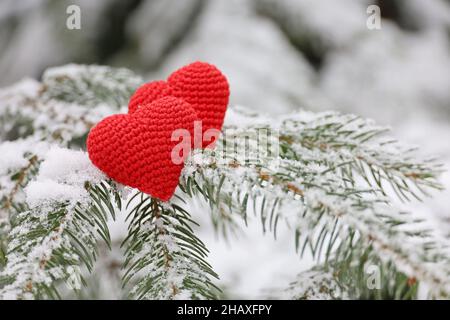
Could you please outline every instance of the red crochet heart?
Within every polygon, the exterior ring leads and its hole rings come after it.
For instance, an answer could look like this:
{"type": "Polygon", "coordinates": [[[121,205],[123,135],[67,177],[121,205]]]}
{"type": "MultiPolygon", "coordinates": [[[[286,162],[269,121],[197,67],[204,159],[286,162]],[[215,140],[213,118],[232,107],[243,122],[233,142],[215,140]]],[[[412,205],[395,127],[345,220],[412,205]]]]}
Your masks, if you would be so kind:
{"type": "Polygon", "coordinates": [[[139,87],[130,99],[128,107],[128,113],[134,113],[138,109],[140,105],[148,104],[156,100],[166,96],[172,96],[172,90],[166,81],[154,81],[152,82],[146,83],[139,87]]]}
{"type": "MultiPolygon", "coordinates": [[[[229,86],[226,77],[214,66],[210,64],[202,62],[195,62],[177,70],[170,75],[167,82],[161,81],[147,83],[138,88],[131,98],[129,104],[129,113],[135,112],[141,104],[150,102],[161,97],[169,95],[180,98],[192,105],[202,123],[202,134],[207,130],[211,128],[221,130],[228,103],[229,95],[229,86]]],[[[205,147],[209,144],[209,141],[203,141],[202,145],[205,147]]]]}
{"type": "Polygon", "coordinates": [[[193,122],[197,117],[195,112],[189,104],[181,99],[173,97],[164,97],[149,104],[143,104],[134,114],[120,114],[110,116],[104,119],[91,129],[87,141],[87,148],[91,161],[101,170],[111,178],[121,183],[135,188],[156,198],[166,201],[172,196],[178,184],[183,164],[175,164],[172,160],[172,152],[179,141],[171,141],[172,133],[178,129],[186,129],[192,136],[193,132],[193,122]]]}

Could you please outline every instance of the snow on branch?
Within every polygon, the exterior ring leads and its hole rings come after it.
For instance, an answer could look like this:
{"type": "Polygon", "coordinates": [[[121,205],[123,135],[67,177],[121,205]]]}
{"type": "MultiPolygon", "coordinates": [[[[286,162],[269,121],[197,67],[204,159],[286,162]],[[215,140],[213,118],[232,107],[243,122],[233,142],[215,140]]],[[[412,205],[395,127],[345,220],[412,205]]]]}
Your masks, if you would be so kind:
{"type": "Polygon", "coordinates": [[[302,113],[282,119],[280,140],[283,158],[293,159],[300,158],[304,161],[314,160],[316,156],[320,157],[320,163],[332,164],[329,169],[346,177],[350,183],[355,184],[354,173],[358,177],[363,178],[367,185],[379,189],[384,195],[386,185],[390,186],[400,199],[409,201],[411,196],[419,200],[423,194],[427,194],[427,188],[442,189],[436,178],[442,173],[441,165],[433,158],[422,158],[415,152],[417,148],[398,143],[395,139],[384,135],[390,129],[378,126],[371,121],[356,116],[329,112],[315,115],[312,119],[304,122],[302,113]]]}
{"type": "Polygon", "coordinates": [[[99,105],[106,105],[118,109],[123,106],[127,105],[129,97],[144,80],[128,69],[120,68],[112,68],[104,66],[88,65],[80,65],[70,64],[64,66],[47,69],[43,76],[43,90],[42,95],[44,100],[52,99],[70,103],[74,103],[88,107],[95,107],[99,105]]]}
{"type": "Polygon", "coordinates": [[[0,159],[0,219],[7,219],[12,213],[17,212],[24,211],[26,207],[25,197],[23,189],[27,184],[37,173],[40,161],[41,161],[49,148],[49,144],[43,141],[37,141],[31,138],[12,141],[7,141],[0,144],[0,153],[2,156],[0,159]]]}
{"type": "Polygon", "coordinates": [[[361,243],[362,248],[373,248],[382,262],[393,262],[398,270],[417,280],[428,284],[431,289],[430,295],[437,297],[450,295],[450,283],[449,252],[444,243],[433,236],[422,222],[394,207],[382,184],[388,182],[404,199],[408,199],[407,194],[416,194],[416,190],[426,192],[428,188],[440,188],[436,179],[441,169],[433,161],[419,161],[413,151],[406,151],[399,145],[379,136],[383,130],[356,117],[329,113],[313,115],[301,113],[271,124],[280,138],[280,155],[277,159],[255,157],[260,146],[251,131],[256,128],[227,127],[216,151],[198,151],[189,158],[180,189],[189,195],[199,195],[209,202],[214,210],[237,213],[245,219],[251,207],[259,214],[265,228],[276,232],[278,222],[282,219],[288,221],[294,232],[297,249],[302,252],[308,250],[320,260],[336,259],[343,249],[352,250],[355,243],[361,243]],[[227,145],[238,146],[233,149],[239,150],[239,143],[251,149],[247,158],[243,162],[240,154],[229,152],[227,145]],[[372,169],[372,181],[367,177],[368,173],[360,167],[362,163],[372,169]],[[248,138],[235,139],[244,136],[248,138]]]}
{"type": "Polygon", "coordinates": [[[286,299],[299,299],[304,300],[327,299],[386,299],[405,300],[417,298],[418,284],[417,279],[408,276],[403,273],[398,271],[392,262],[386,263],[380,260],[376,253],[372,248],[357,243],[351,250],[340,250],[336,256],[343,254],[346,258],[333,259],[327,263],[315,265],[310,269],[302,272],[296,276],[295,281],[291,282],[287,288],[280,288],[276,290],[278,295],[286,299]],[[351,259],[353,255],[359,259],[351,259]],[[351,262],[345,261],[348,258],[351,262]]]}
{"type": "Polygon", "coordinates": [[[297,300],[327,300],[348,299],[346,288],[340,286],[339,282],[333,274],[322,269],[318,268],[311,270],[305,271],[299,274],[294,282],[292,282],[286,290],[283,290],[279,293],[282,299],[297,300]]]}
{"type": "Polygon", "coordinates": [[[54,147],[46,154],[38,175],[25,189],[26,199],[30,210],[19,213],[13,218],[7,249],[7,263],[0,275],[0,297],[4,299],[52,298],[58,297],[57,285],[59,280],[66,280],[73,276],[74,268],[83,265],[91,270],[96,256],[98,233],[105,241],[109,242],[109,233],[106,224],[109,214],[114,215],[114,209],[109,199],[110,190],[104,179],[104,175],[91,165],[86,153],[67,149],[54,147]]]}
{"type": "Polygon", "coordinates": [[[28,204],[32,208],[48,203],[52,203],[58,201],[84,205],[89,201],[89,194],[85,184],[95,185],[100,183],[107,178],[103,173],[93,166],[85,152],[72,150],[58,147],[52,147],[45,156],[45,161],[42,162],[36,180],[31,182],[25,189],[28,204]]]}
{"type": "Polygon", "coordinates": [[[48,69],[44,74],[42,83],[32,80],[26,79],[12,86],[0,90],[0,124],[4,125],[5,130],[1,134],[0,139],[12,140],[21,137],[33,135],[48,141],[69,142],[75,138],[83,137],[93,125],[106,116],[118,111],[122,107],[126,106],[130,96],[143,80],[128,70],[99,66],[69,65],[48,69]]]}

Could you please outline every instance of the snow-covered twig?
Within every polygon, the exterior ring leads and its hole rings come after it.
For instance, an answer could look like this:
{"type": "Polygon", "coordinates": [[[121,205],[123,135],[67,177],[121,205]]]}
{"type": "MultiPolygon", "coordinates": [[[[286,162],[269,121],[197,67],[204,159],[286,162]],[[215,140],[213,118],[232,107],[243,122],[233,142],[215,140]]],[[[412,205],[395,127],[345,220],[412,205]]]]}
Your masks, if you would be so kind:
{"type": "Polygon", "coordinates": [[[0,274],[1,282],[0,297],[4,299],[53,298],[58,297],[57,285],[59,280],[66,280],[74,276],[74,266],[85,266],[90,270],[96,257],[96,244],[99,233],[105,241],[109,242],[109,233],[106,223],[112,207],[104,193],[109,192],[104,181],[106,177],[92,165],[84,152],[54,147],[47,153],[41,165],[39,174],[35,180],[29,183],[25,190],[27,203],[30,210],[19,213],[13,219],[7,247],[7,264],[0,274]]]}

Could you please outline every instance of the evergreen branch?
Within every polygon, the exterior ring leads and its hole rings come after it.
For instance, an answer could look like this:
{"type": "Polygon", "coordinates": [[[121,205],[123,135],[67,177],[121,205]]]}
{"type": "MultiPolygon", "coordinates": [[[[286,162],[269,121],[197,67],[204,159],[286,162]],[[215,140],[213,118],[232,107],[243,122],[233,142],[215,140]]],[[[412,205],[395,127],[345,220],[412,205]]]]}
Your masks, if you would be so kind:
{"type": "Polygon", "coordinates": [[[7,236],[10,230],[10,227],[9,220],[2,218],[0,218],[0,272],[1,272],[6,264],[7,241],[7,236]]]}
{"type": "Polygon", "coordinates": [[[0,152],[3,156],[2,161],[3,166],[0,170],[0,270],[2,270],[6,263],[6,252],[8,244],[8,233],[11,228],[11,220],[17,214],[29,209],[26,203],[23,190],[29,182],[37,175],[41,159],[49,147],[46,143],[36,141],[33,139],[25,139],[11,142],[5,142],[0,145],[0,152]]]}
{"type": "Polygon", "coordinates": [[[392,263],[383,263],[378,257],[371,247],[355,246],[346,259],[334,260],[330,261],[326,264],[321,264],[299,274],[293,282],[287,288],[279,290],[279,294],[286,299],[298,299],[302,300],[321,299],[374,299],[405,300],[417,298],[417,294],[418,284],[416,278],[411,278],[398,271],[392,263]]]}
{"type": "Polygon", "coordinates": [[[30,181],[32,176],[36,175],[37,171],[38,163],[38,157],[35,155],[33,155],[28,158],[28,164],[24,167],[11,176],[11,180],[14,181],[13,187],[9,192],[0,202],[0,210],[9,212],[12,208],[18,211],[23,211],[23,206],[14,203],[14,197],[18,194],[19,190],[24,188],[26,184],[30,181]]]}
{"type": "Polygon", "coordinates": [[[87,167],[89,161],[84,153],[60,149],[52,149],[42,164],[38,179],[30,183],[25,190],[30,210],[17,214],[11,222],[11,230],[8,235],[8,240],[5,269],[0,273],[0,297],[4,299],[59,298],[58,285],[62,281],[81,280],[73,289],[77,288],[84,281],[78,269],[83,266],[91,271],[97,255],[97,242],[100,237],[109,245],[110,238],[106,223],[110,215],[114,217],[113,199],[116,191],[100,180],[104,176],[98,173],[95,168],[87,167]],[[58,161],[64,161],[68,168],[57,177],[53,176],[52,169],[58,161]]]}
{"type": "Polygon", "coordinates": [[[35,80],[25,79],[11,86],[0,89],[0,122],[2,130],[0,132],[0,139],[3,141],[11,141],[20,138],[24,138],[33,133],[33,115],[28,112],[29,106],[31,106],[38,97],[41,84],[35,80]]]}
{"type": "Polygon", "coordinates": [[[99,105],[106,105],[118,109],[127,104],[129,98],[139,85],[143,82],[141,78],[128,69],[120,68],[112,68],[104,66],[86,65],[76,65],[72,64],[59,67],[51,68],[46,70],[43,76],[43,86],[41,94],[44,101],[52,100],[56,100],[68,103],[73,103],[89,107],[95,107],[99,105]]]}
{"type": "Polygon", "coordinates": [[[287,289],[283,289],[279,294],[283,298],[291,300],[327,300],[348,299],[346,288],[341,286],[336,276],[324,269],[315,267],[315,268],[303,272],[298,275],[296,280],[289,285],[287,289]]]}
{"type": "Polygon", "coordinates": [[[30,80],[25,80],[0,91],[0,123],[5,123],[5,131],[0,138],[12,140],[33,135],[37,138],[64,144],[73,143],[84,145],[83,141],[87,133],[92,126],[106,116],[117,111],[121,107],[126,105],[130,96],[142,81],[140,77],[125,69],[118,69],[96,66],[70,65],[68,66],[48,69],[44,74],[42,83],[30,80]]]}
{"type": "Polygon", "coordinates": [[[124,277],[124,286],[130,283],[134,284],[129,295],[139,299],[214,299],[220,290],[212,282],[213,278],[218,278],[217,274],[213,271],[211,266],[206,262],[207,250],[204,244],[195,235],[191,225],[196,224],[191,218],[188,212],[176,204],[164,204],[139,192],[130,200],[129,205],[136,202],[129,214],[129,234],[122,245],[126,245],[126,260],[124,266],[126,270],[124,277]]]}
{"type": "Polygon", "coordinates": [[[10,220],[13,215],[27,210],[27,206],[25,202],[17,196],[32,178],[37,174],[39,163],[37,155],[32,155],[28,156],[26,155],[28,162],[26,165],[10,176],[2,177],[1,181],[6,178],[11,180],[7,182],[13,182],[11,188],[7,190],[0,183],[0,195],[3,195],[0,199],[0,271],[6,265],[6,253],[8,241],[7,235],[10,230],[10,220]]]}
{"type": "Polygon", "coordinates": [[[322,266],[326,269],[340,271],[335,273],[335,278],[341,287],[345,287],[348,295],[354,299],[384,299],[407,300],[417,298],[418,283],[416,278],[408,276],[404,273],[399,271],[395,264],[390,261],[386,262],[380,259],[378,254],[372,247],[360,246],[356,245],[352,252],[348,251],[348,256],[344,259],[337,259],[328,263],[333,267],[327,266],[322,266]]]}
{"type": "Polygon", "coordinates": [[[9,142],[5,142],[0,145],[0,152],[3,156],[2,161],[4,165],[0,170],[0,219],[4,219],[8,220],[10,216],[16,213],[28,210],[24,197],[23,192],[24,187],[37,175],[40,163],[43,157],[48,150],[49,146],[46,142],[38,141],[32,138],[28,138],[9,142]]]}
{"type": "MultiPolygon", "coordinates": [[[[347,264],[334,264],[340,267],[348,266],[360,257],[353,255],[349,261],[349,254],[358,245],[365,249],[372,248],[377,258],[385,263],[393,263],[398,270],[411,278],[429,284],[432,296],[448,296],[450,291],[449,282],[450,271],[448,267],[449,255],[446,245],[436,240],[420,222],[409,214],[399,212],[390,205],[390,199],[380,193],[379,188],[367,184],[363,187],[351,173],[337,174],[335,169],[349,163],[348,150],[344,148],[336,148],[332,151],[317,151],[321,145],[311,145],[309,152],[296,153],[289,157],[283,155],[274,166],[269,158],[261,159],[254,134],[247,132],[252,128],[227,131],[215,152],[207,151],[195,153],[188,161],[185,175],[179,187],[189,195],[201,195],[214,210],[227,208],[231,213],[237,213],[245,219],[250,206],[260,216],[264,228],[275,231],[280,218],[285,219],[294,230],[296,245],[302,255],[307,248],[315,258],[327,262],[333,259],[347,264]],[[226,145],[245,144],[250,150],[246,161],[239,161],[240,152],[226,153],[226,145]],[[234,140],[238,136],[247,136],[245,140],[234,140]]],[[[417,162],[414,168],[418,173],[414,178],[416,183],[429,187],[438,187],[434,180],[437,172],[426,163],[417,162]]],[[[389,178],[394,174],[406,176],[404,169],[413,167],[414,160],[401,159],[404,166],[384,166],[389,178]]],[[[398,156],[387,151],[380,144],[377,148],[377,159],[384,159],[382,163],[399,163],[398,156]]],[[[409,185],[405,185],[404,191],[409,190],[409,185]]],[[[280,136],[285,136],[284,131],[280,131],[280,136]]],[[[297,133],[302,136],[302,130],[297,133]]]]}
{"type": "Polygon", "coordinates": [[[304,121],[293,118],[283,120],[280,129],[280,143],[281,157],[289,159],[318,162],[314,157],[319,156],[320,162],[326,165],[327,169],[343,176],[351,185],[355,185],[358,176],[371,187],[380,191],[386,196],[385,189],[386,185],[390,186],[400,199],[409,201],[411,196],[420,200],[420,194],[427,194],[427,188],[443,189],[437,181],[437,177],[443,172],[441,166],[432,159],[418,160],[413,147],[406,147],[393,139],[384,136],[388,129],[374,125],[372,121],[352,115],[344,115],[332,112],[328,113],[315,115],[313,120],[304,121]]]}

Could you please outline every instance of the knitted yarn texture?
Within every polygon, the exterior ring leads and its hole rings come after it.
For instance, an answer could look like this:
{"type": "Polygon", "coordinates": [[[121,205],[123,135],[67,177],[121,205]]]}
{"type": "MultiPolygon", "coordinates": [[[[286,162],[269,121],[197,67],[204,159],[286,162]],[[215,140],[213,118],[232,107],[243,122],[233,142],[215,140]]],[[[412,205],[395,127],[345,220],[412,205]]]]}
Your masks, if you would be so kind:
{"type": "Polygon", "coordinates": [[[181,99],[168,96],[154,101],[148,104],[142,104],[133,114],[119,114],[110,116],[104,119],[91,129],[87,141],[87,149],[91,160],[96,166],[110,177],[120,183],[130,186],[161,200],[166,201],[170,199],[178,184],[183,164],[174,164],[171,157],[173,148],[180,142],[171,141],[172,132],[178,129],[186,129],[193,136],[193,124],[197,116],[190,104],[181,99]]]}
{"type": "MultiPolygon", "coordinates": [[[[129,104],[129,113],[133,113],[138,109],[140,105],[151,102],[164,96],[172,96],[183,99],[191,105],[196,112],[199,120],[201,120],[202,128],[202,134],[209,129],[214,129],[221,130],[223,123],[229,99],[229,86],[226,77],[213,65],[203,62],[197,61],[181,68],[171,74],[168,78],[167,82],[163,81],[150,82],[145,84],[138,88],[131,98],[129,104]]],[[[203,141],[202,147],[206,147],[210,141],[203,141]]]]}

